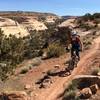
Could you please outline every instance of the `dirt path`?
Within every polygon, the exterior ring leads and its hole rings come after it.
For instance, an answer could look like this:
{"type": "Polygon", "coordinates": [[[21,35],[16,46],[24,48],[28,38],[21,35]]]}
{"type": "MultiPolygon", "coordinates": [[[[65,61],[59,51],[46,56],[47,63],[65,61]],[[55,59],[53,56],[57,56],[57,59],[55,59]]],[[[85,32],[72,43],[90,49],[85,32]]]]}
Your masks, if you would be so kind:
{"type": "Polygon", "coordinates": [[[77,68],[75,69],[74,70],[70,76],[66,77],[61,77],[63,78],[58,77],[54,83],[53,82],[52,86],[49,87],[51,88],[44,89],[40,92],[41,93],[37,95],[34,99],[35,100],[57,100],[57,96],[61,93],[62,93],[64,88],[64,84],[67,83],[66,85],[68,85],[68,83],[75,77],[73,76],[80,74],[83,70],[84,72],[84,69],[87,65],[89,62],[92,57],[93,59],[94,53],[95,55],[98,49],[99,49],[100,41],[100,37],[98,37],[98,38],[94,40],[93,47],[92,49],[88,51],[88,54],[83,57],[79,63],[77,68]]]}

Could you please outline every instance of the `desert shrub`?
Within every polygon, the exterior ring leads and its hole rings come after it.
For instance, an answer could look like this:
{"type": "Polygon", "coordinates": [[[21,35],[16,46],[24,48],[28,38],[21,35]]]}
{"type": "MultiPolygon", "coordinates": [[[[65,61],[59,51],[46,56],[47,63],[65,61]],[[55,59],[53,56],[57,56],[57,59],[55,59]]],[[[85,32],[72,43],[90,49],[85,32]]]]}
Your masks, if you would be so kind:
{"type": "Polygon", "coordinates": [[[28,72],[28,69],[27,68],[23,68],[20,73],[20,74],[24,74],[28,72]]]}
{"type": "Polygon", "coordinates": [[[1,37],[0,44],[1,48],[0,49],[0,53],[1,59],[0,60],[3,61],[3,60],[9,62],[13,64],[17,64],[23,60],[23,52],[21,51],[24,51],[24,44],[22,39],[20,38],[18,38],[14,36],[7,37],[3,35],[1,37]]]}
{"type": "Polygon", "coordinates": [[[66,92],[63,98],[63,100],[78,100],[76,97],[76,92],[74,91],[68,91],[70,92],[66,92]]]}
{"type": "Polygon", "coordinates": [[[93,26],[83,23],[82,23],[78,26],[81,28],[87,29],[85,30],[87,31],[91,29],[95,28],[95,26],[93,26]]]}
{"type": "MultiPolygon", "coordinates": [[[[6,76],[9,71],[11,71],[12,73],[13,69],[15,69],[17,65],[21,63],[23,60],[37,57],[42,55],[42,49],[44,45],[47,40],[48,39],[44,39],[49,36],[44,35],[47,33],[41,34],[43,33],[39,32],[38,33],[34,31],[27,36],[23,38],[19,37],[21,38],[17,38],[16,36],[12,35],[7,36],[3,34],[3,32],[0,28],[0,63],[6,62],[4,63],[9,63],[10,67],[11,65],[10,70],[8,64],[5,72],[3,69],[2,73],[3,71],[3,75],[0,76],[2,77],[6,76]]],[[[36,59],[33,64],[34,65],[38,65],[40,64],[40,60],[36,61],[36,59]]]]}
{"type": "Polygon", "coordinates": [[[83,18],[84,21],[92,20],[93,19],[91,14],[89,13],[88,13],[84,15],[83,18]]]}
{"type": "Polygon", "coordinates": [[[91,45],[92,44],[91,41],[86,41],[85,44],[87,45],[91,45]]]}
{"type": "Polygon", "coordinates": [[[52,45],[51,43],[47,49],[47,54],[48,58],[54,57],[58,57],[64,53],[65,51],[63,47],[56,43],[52,43],[52,45]]]}
{"type": "MultiPolygon", "coordinates": [[[[43,34],[38,34],[37,32],[33,32],[29,35],[27,37],[21,38],[22,37],[18,38],[16,36],[12,35],[7,36],[3,34],[3,32],[0,28],[0,63],[6,62],[4,63],[10,63],[8,64],[12,67],[11,68],[10,70],[8,66],[7,65],[6,72],[3,70],[4,72],[2,73],[6,75],[9,71],[9,69],[12,73],[13,69],[15,69],[17,65],[21,63],[23,60],[32,58],[37,57],[41,55],[42,55],[42,49],[44,44],[46,40],[45,41],[45,36],[42,36],[45,34],[41,35],[43,34]]],[[[40,63],[35,63],[35,65],[37,65],[40,63]]],[[[1,75],[3,76],[5,75],[1,75]]]]}
{"type": "Polygon", "coordinates": [[[100,21],[100,13],[97,13],[91,14],[88,13],[83,16],[78,18],[76,22],[78,25],[78,27],[86,29],[86,31],[90,30],[91,29],[97,28],[100,21]],[[95,24],[92,26],[86,23],[89,22],[93,22],[95,24]]]}
{"type": "Polygon", "coordinates": [[[10,64],[4,63],[0,63],[0,78],[3,82],[4,81],[8,78],[9,73],[10,75],[12,71],[12,66],[10,64]]]}
{"type": "Polygon", "coordinates": [[[91,38],[87,36],[88,37],[84,37],[83,41],[84,49],[85,50],[89,49],[92,44],[92,39],[91,38]]]}
{"type": "Polygon", "coordinates": [[[53,31],[57,26],[57,24],[55,23],[49,23],[45,22],[45,25],[49,28],[47,29],[53,31]]]}
{"type": "Polygon", "coordinates": [[[36,58],[33,59],[31,64],[33,65],[31,66],[36,66],[40,65],[42,61],[41,58],[36,57],[36,58]]]}
{"type": "Polygon", "coordinates": [[[65,19],[63,18],[61,19],[57,19],[53,20],[56,22],[52,23],[45,22],[45,24],[48,28],[49,29],[53,29],[53,30],[58,27],[58,25],[65,21],[65,19]]]}
{"type": "Polygon", "coordinates": [[[91,74],[93,75],[97,75],[98,73],[99,71],[100,73],[100,68],[97,68],[93,69],[93,70],[91,74]]]}
{"type": "Polygon", "coordinates": [[[25,43],[26,45],[25,53],[23,54],[27,57],[25,58],[29,58],[28,59],[40,56],[43,54],[43,49],[47,47],[49,45],[46,46],[46,42],[48,44],[48,39],[49,41],[48,37],[49,39],[49,33],[44,32],[46,31],[42,32],[31,31],[29,36],[25,37],[27,38],[27,42],[25,43]]]}
{"type": "Polygon", "coordinates": [[[71,81],[73,82],[69,84],[69,85],[65,90],[63,96],[63,100],[79,100],[79,99],[76,95],[78,85],[76,84],[79,84],[75,81],[71,81]]]}
{"type": "Polygon", "coordinates": [[[67,89],[65,90],[69,91],[72,90],[76,90],[78,86],[78,82],[76,81],[72,81],[69,85],[67,89]]]}
{"type": "Polygon", "coordinates": [[[1,73],[0,78],[3,80],[5,80],[7,77],[8,76],[12,73],[14,68],[15,68],[17,67],[15,66],[24,60],[24,56],[22,55],[24,55],[24,51],[25,47],[24,40],[21,38],[17,38],[16,36],[12,35],[11,34],[8,38],[6,35],[4,35],[2,30],[0,28],[0,63],[4,63],[8,65],[4,67],[1,66],[0,68],[2,69],[0,69],[1,73]]]}
{"type": "Polygon", "coordinates": [[[88,50],[90,47],[90,45],[85,44],[84,49],[84,50],[88,50]]]}
{"type": "Polygon", "coordinates": [[[100,13],[94,13],[92,16],[95,18],[93,19],[97,18],[100,18],[100,13]]]}
{"type": "Polygon", "coordinates": [[[100,13],[97,13],[91,14],[88,13],[81,17],[81,20],[86,21],[90,20],[91,21],[92,21],[96,19],[100,18],[100,13]]]}
{"type": "Polygon", "coordinates": [[[45,16],[39,16],[38,19],[38,21],[45,22],[46,18],[45,16]]]}
{"type": "MultiPolygon", "coordinates": [[[[22,38],[22,37],[17,38],[15,35],[10,35],[8,36],[4,35],[2,30],[0,28],[0,63],[5,62],[5,63],[9,63],[9,65],[10,67],[7,66],[7,69],[6,74],[4,71],[5,76],[7,75],[9,71],[12,72],[17,66],[19,64],[23,61],[27,59],[32,59],[36,57],[42,56],[42,55],[44,51],[45,48],[47,50],[48,58],[54,57],[58,57],[64,53],[65,52],[64,47],[64,46],[67,42],[68,38],[69,38],[67,33],[69,32],[67,31],[63,31],[67,29],[55,30],[57,28],[55,24],[53,25],[54,26],[50,25],[48,30],[42,31],[33,31],[31,30],[29,35],[25,37],[22,38]]],[[[38,63],[33,64],[35,65],[39,65],[40,63],[36,62],[38,63]]]]}
{"type": "Polygon", "coordinates": [[[8,17],[11,19],[19,23],[26,22],[27,22],[27,18],[25,17],[21,17],[17,16],[19,17],[15,16],[17,17],[8,17]]]}

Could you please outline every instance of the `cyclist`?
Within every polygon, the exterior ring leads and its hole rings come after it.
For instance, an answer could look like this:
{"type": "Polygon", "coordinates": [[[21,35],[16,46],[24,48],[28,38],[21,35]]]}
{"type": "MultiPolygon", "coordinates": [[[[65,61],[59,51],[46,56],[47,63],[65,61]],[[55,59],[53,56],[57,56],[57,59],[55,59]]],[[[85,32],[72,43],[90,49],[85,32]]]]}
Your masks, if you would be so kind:
{"type": "Polygon", "coordinates": [[[79,61],[80,59],[80,53],[78,52],[82,51],[82,43],[80,39],[80,36],[76,34],[78,33],[76,31],[72,31],[71,29],[71,57],[73,57],[74,53],[75,51],[75,53],[78,58],[79,61]]]}

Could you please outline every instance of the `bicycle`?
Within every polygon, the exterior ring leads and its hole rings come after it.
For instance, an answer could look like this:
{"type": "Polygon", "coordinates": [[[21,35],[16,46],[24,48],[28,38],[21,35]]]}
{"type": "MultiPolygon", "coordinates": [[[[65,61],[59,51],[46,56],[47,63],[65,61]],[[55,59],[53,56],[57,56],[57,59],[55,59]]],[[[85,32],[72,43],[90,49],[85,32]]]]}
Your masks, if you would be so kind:
{"type": "Polygon", "coordinates": [[[69,70],[69,72],[75,68],[76,66],[77,68],[77,65],[79,61],[79,60],[75,52],[75,50],[73,54],[73,55],[69,61],[68,68],[65,70],[69,70]]]}

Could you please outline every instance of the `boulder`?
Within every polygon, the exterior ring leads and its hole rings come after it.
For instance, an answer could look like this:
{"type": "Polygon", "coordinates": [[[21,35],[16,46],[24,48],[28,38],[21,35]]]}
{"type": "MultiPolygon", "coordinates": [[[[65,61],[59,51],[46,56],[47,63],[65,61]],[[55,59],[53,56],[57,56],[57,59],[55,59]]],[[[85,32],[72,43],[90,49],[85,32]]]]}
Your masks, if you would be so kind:
{"type": "Polygon", "coordinates": [[[55,76],[59,74],[60,71],[57,69],[54,69],[50,70],[46,73],[51,76],[55,76]]]}
{"type": "Polygon", "coordinates": [[[42,60],[44,60],[48,58],[47,53],[48,52],[44,52],[42,56],[42,60]]]}
{"type": "Polygon", "coordinates": [[[92,94],[95,94],[99,88],[97,84],[93,84],[95,85],[91,85],[90,88],[92,92],[92,94]]]}
{"type": "Polygon", "coordinates": [[[31,64],[33,66],[39,66],[42,62],[42,61],[40,57],[35,57],[37,58],[33,58],[31,64]]]}
{"type": "Polygon", "coordinates": [[[28,84],[26,84],[24,88],[25,89],[27,90],[31,88],[32,87],[28,84]]]}
{"type": "MultiPolygon", "coordinates": [[[[76,81],[80,84],[85,86],[86,87],[90,86],[94,84],[97,84],[100,88],[100,76],[88,75],[78,75],[74,77],[73,80],[74,81],[76,81]]],[[[84,88],[84,87],[83,86],[83,88],[84,88]]]]}
{"type": "Polygon", "coordinates": [[[97,75],[100,76],[100,72],[98,72],[97,75]]]}
{"type": "Polygon", "coordinates": [[[21,91],[11,91],[13,92],[8,91],[10,92],[0,93],[0,100],[29,100],[29,98],[27,94],[25,93],[27,92],[21,91]]]}
{"type": "Polygon", "coordinates": [[[41,76],[41,78],[36,81],[35,84],[40,84],[44,82],[45,80],[50,79],[50,75],[49,77],[47,74],[43,74],[45,75],[41,76]]]}
{"type": "Polygon", "coordinates": [[[60,67],[60,65],[54,65],[54,69],[55,68],[59,69],[60,67]]]}
{"type": "Polygon", "coordinates": [[[90,88],[85,88],[81,90],[80,93],[80,98],[83,99],[87,99],[91,97],[92,96],[92,92],[90,88]]]}

